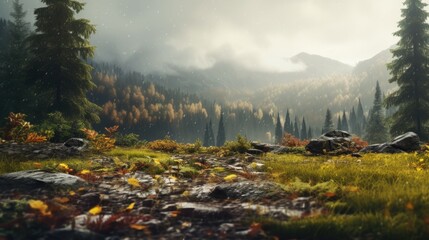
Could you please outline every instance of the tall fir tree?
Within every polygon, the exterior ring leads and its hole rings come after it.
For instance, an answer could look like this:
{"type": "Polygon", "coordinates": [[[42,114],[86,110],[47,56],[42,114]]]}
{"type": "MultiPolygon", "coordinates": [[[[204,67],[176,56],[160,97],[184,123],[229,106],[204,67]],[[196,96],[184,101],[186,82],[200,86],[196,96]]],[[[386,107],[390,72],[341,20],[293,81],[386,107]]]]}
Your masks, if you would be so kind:
{"type": "Polygon", "coordinates": [[[388,141],[388,136],[384,121],[384,113],[382,105],[382,97],[380,87],[378,81],[377,81],[375,94],[373,106],[370,112],[369,119],[366,129],[366,134],[365,139],[370,143],[382,143],[388,141]]]}
{"type": "Polygon", "coordinates": [[[298,118],[299,117],[295,116],[294,129],[294,134],[293,134],[295,137],[300,139],[300,131],[298,122],[299,122],[298,118]]]}
{"type": "Polygon", "coordinates": [[[291,120],[289,109],[287,109],[285,120],[284,127],[283,129],[285,133],[287,133],[292,134],[293,132],[293,126],[291,120]]]}
{"type": "Polygon", "coordinates": [[[342,117],[342,121],[341,126],[342,124],[342,128],[341,130],[348,132],[349,132],[349,125],[347,119],[346,113],[344,109],[342,117]]]}
{"type": "Polygon", "coordinates": [[[276,122],[275,133],[275,143],[280,144],[282,140],[283,136],[283,132],[281,123],[279,114],[278,114],[276,122]]]}
{"type": "Polygon", "coordinates": [[[393,34],[400,38],[396,48],[392,50],[393,60],[388,66],[391,76],[390,83],[396,82],[400,88],[387,97],[386,101],[387,107],[398,106],[398,111],[392,116],[391,134],[395,135],[410,131],[417,133],[423,141],[429,139],[427,125],[429,121],[429,25],[426,21],[429,15],[424,8],[428,5],[419,0],[406,0],[404,3],[405,8],[401,10],[403,19],[398,24],[399,30],[393,34]]]}
{"type": "Polygon", "coordinates": [[[13,12],[10,14],[13,20],[13,21],[9,23],[8,31],[9,29],[7,44],[3,50],[0,59],[0,95],[2,96],[2,100],[0,103],[0,118],[4,119],[5,115],[11,112],[22,112],[29,113],[29,109],[28,107],[32,102],[30,99],[31,93],[28,87],[25,83],[25,70],[29,56],[28,48],[26,44],[26,38],[30,35],[29,24],[25,20],[26,13],[23,9],[23,5],[18,0],[13,1],[13,12]]]}
{"type": "Polygon", "coordinates": [[[308,132],[307,137],[310,141],[313,137],[313,134],[311,126],[308,128],[308,132]]]}
{"type": "Polygon", "coordinates": [[[337,130],[342,130],[342,123],[341,118],[342,117],[338,116],[337,123],[337,130]]]}
{"type": "Polygon", "coordinates": [[[350,124],[349,129],[350,127],[349,131],[352,133],[355,133],[356,135],[356,123],[357,119],[356,118],[356,114],[354,106],[353,107],[350,113],[350,117],[349,122],[350,124]]]}
{"type": "Polygon", "coordinates": [[[357,122],[356,127],[357,125],[357,130],[356,134],[359,136],[361,136],[364,134],[365,130],[366,123],[366,119],[363,108],[360,98],[359,98],[358,102],[357,113],[357,122]]]}
{"type": "Polygon", "coordinates": [[[215,146],[215,140],[214,133],[213,129],[212,120],[210,119],[208,127],[208,145],[211,146],[215,146]]]}
{"type": "Polygon", "coordinates": [[[226,138],[225,135],[225,129],[223,117],[223,113],[221,113],[219,122],[217,135],[216,140],[216,146],[223,146],[225,143],[226,138]]]}
{"type": "Polygon", "coordinates": [[[303,116],[301,127],[301,132],[300,137],[303,141],[304,140],[308,139],[308,135],[306,122],[304,117],[303,116]]]}
{"type": "Polygon", "coordinates": [[[92,81],[91,73],[92,67],[85,61],[94,56],[94,47],[90,45],[89,40],[90,36],[95,32],[95,27],[86,19],[76,19],[75,15],[81,12],[85,4],[75,0],[41,0],[46,6],[38,8],[34,11],[36,18],[35,26],[37,31],[29,37],[30,46],[33,56],[30,62],[29,75],[31,77],[30,81],[35,87],[35,93],[37,96],[38,113],[42,116],[48,112],[52,112],[57,111],[62,113],[65,118],[74,120],[78,119],[84,121],[88,124],[99,121],[98,114],[102,109],[87,99],[87,93],[96,86],[92,81]]]}
{"type": "Polygon", "coordinates": [[[330,131],[334,130],[334,125],[333,123],[331,111],[328,108],[326,112],[324,124],[322,130],[322,134],[326,133],[330,131]]]}

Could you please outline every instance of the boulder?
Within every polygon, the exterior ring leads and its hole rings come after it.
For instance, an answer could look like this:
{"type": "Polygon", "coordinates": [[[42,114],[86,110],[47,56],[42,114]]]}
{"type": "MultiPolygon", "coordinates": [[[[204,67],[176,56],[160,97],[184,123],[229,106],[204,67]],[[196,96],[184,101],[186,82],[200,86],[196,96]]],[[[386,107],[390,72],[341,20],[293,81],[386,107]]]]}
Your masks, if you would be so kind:
{"type": "Polygon", "coordinates": [[[63,145],[68,148],[75,148],[80,151],[81,151],[87,148],[89,142],[87,140],[80,138],[71,138],[67,140],[63,145]]]}
{"type": "Polygon", "coordinates": [[[248,153],[252,155],[262,155],[264,152],[262,150],[256,149],[248,149],[247,152],[248,153]]]}
{"type": "Polygon", "coordinates": [[[344,131],[335,130],[322,135],[317,139],[312,139],[309,143],[305,148],[308,151],[314,154],[322,154],[331,153],[340,154],[351,153],[350,149],[352,145],[351,136],[350,134],[344,131]]]}
{"type": "Polygon", "coordinates": [[[17,189],[25,189],[48,188],[50,187],[55,188],[57,187],[62,188],[78,188],[87,185],[86,181],[79,177],[63,173],[54,173],[41,170],[28,170],[16,172],[0,175],[0,190],[17,189]]]}
{"type": "Polygon", "coordinates": [[[420,149],[420,140],[417,134],[416,134],[412,132],[407,133],[394,138],[392,142],[390,142],[379,144],[374,144],[367,147],[361,150],[360,152],[365,153],[392,153],[390,154],[399,153],[410,152],[415,151],[420,149]]]}
{"type": "Polygon", "coordinates": [[[278,145],[263,143],[256,142],[252,142],[251,144],[254,149],[257,149],[262,151],[266,153],[267,152],[271,152],[276,150],[282,147],[283,146],[278,145]]]}

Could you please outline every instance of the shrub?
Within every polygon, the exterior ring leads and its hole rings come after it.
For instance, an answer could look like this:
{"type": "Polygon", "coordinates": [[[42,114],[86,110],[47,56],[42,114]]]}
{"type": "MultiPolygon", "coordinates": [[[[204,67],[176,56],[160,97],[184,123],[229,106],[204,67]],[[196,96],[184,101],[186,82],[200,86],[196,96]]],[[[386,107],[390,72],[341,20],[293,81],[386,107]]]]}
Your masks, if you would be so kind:
{"type": "Polygon", "coordinates": [[[281,145],[289,147],[301,147],[305,146],[310,142],[307,140],[302,140],[302,141],[294,136],[288,133],[286,133],[283,137],[281,144],[281,145]]]}
{"type": "Polygon", "coordinates": [[[355,151],[359,151],[364,148],[368,146],[368,142],[367,142],[356,136],[355,137],[351,137],[353,138],[351,139],[353,143],[353,149],[351,150],[355,151]]]}
{"type": "Polygon", "coordinates": [[[47,133],[52,137],[48,138],[53,142],[65,142],[67,139],[75,137],[82,137],[86,136],[82,133],[81,129],[85,128],[85,124],[81,121],[77,120],[71,121],[65,119],[61,112],[52,112],[54,113],[49,113],[47,119],[42,122],[37,128],[39,132],[47,133]]]}
{"type": "Polygon", "coordinates": [[[174,152],[178,150],[179,148],[179,144],[175,141],[168,138],[167,138],[160,140],[156,140],[148,143],[148,145],[147,145],[149,149],[157,151],[170,152],[174,152]]]}
{"type": "Polygon", "coordinates": [[[201,151],[202,143],[198,138],[195,143],[191,144],[181,144],[180,146],[180,150],[186,153],[193,154],[191,153],[196,153],[201,151]]]}
{"type": "Polygon", "coordinates": [[[247,140],[247,138],[240,135],[237,135],[237,137],[236,141],[227,141],[225,144],[225,148],[228,150],[232,152],[244,153],[249,149],[251,148],[251,144],[250,141],[247,140]]]}
{"type": "Polygon", "coordinates": [[[118,134],[115,137],[116,141],[116,145],[118,146],[131,147],[139,145],[143,145],[143,142],[139,140],[139,135],[137,134],[132,133],[128,134],[124,134],[126,135],[118,134]]]}
{"type": "MultiPolygon", "coordinates": [[[[85,133],[86,137],[90,142],[90,146],[94,151],[99,152],[103,152],[108,151],[114,148],[115,146],[115,139],[108,136],[112,136],[112,131],[108,131],[112,129],[113,128],[106,128],[107,134],[100,134],[98,133],[94,130],[84,128],[81,130],[84,134],[85,133]]],[[[117,126],[112,127],[117,129],[117,126]]]]}
{"type": "Polygon", "coordinates": [[[16,113],[11,112],[7,118],[8,122],[4,130],[4,134],[5,140],[9,140],[17,142],[34,143],[39,143],[47,141],[47,137],[36,132],[32,131],[33,127],[29,122],[25,121],[26,115],[21,113],[16,113]]]}

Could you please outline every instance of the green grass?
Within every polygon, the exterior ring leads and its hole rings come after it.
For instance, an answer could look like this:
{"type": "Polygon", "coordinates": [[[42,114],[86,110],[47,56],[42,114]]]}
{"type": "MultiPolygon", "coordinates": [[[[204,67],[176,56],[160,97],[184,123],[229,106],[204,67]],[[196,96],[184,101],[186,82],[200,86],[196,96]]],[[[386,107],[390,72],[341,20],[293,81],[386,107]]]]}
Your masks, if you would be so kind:
{"type": "Polygon", "coordinates": [[[348,156],[336,157],[308,157],[300,155],[269,155],[265,158],[268,171],[273,180],[283,186],[287,190],[299,196],[304,195],[310,195],[328,202],[326,206],[331,210],[328,216],[298,219],[293,221],[285,222],[268,221],[274,232],[293,238],[311,238],[344,239],[358,238],[389,239],[420,239],[424,236],[429,238],[429,172],[426,168],[429,161],[429,156],[422,154],[399,154],[395,155],[381,154],[369,154],[359,159],[348,156]],[[336,194],[333,198],[322,198],[327,192],[336,194]]]}

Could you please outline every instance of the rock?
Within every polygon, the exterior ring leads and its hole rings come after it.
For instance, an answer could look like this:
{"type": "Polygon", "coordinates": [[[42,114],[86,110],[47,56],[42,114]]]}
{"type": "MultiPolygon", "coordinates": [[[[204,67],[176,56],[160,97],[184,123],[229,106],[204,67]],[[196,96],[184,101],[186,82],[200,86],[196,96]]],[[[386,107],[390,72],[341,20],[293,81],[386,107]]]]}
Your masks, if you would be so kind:
{"type": "Polygon", "coordinates": [[[272,153],[279,154],[286,154],[290,152],[289,148],[282,146],[280,146],[280,147],[272,151],[272,153]]]}
{"type": "Polygon", "coordinates": [[[89,142],[87,140],[80,138],[71,138],[67,140],[63,145],[68,148],[75,148],[80,151],[81,151],[87,148],[89,142]]]}
{"type": "Polygon", "coordinates": [[[251,144],[254,149],[260,150],[265,153],[267,152],[271,152],[277,149],[283,147],[279,145],[268,144],[266,143],[252,142],[251,144]]]}
{"type": "Polygon", "coordinates": [[[228,183],[213,185],[205,185],[194,188],[191,192],[191,198],[195,198],[198,200],[227,199],[238,199],[244,201],[256,201],[264,199],[280,199],[286,197],[286,194],[282,188],[276,184],[271,182],[261,182],[246,181],[242,182],[232,183],[228,183]]]}
{"type": "Polygon", "coordinates": [[[309,144],[305,148],[306,150],[314,154],[324,154],[329,153],[342,154],[346,154],[351,153],[350,149],[352,145],[351,136],[350,134],[344,131],[335,130],[324,134],[317,139],[312,139],[309,144]]]}
{"type": "Polygon", "coordinates": [[[254,155],[262,155],[264,152],[262,150],[256,149],[249,149],[248,148],[247,153],[254,155]]]}
{"type": "Polygon", "coordinates": [[[27,170],[0,175],[0,189],[9,189],[13,188],[26,189],[30,189],[51,187],[55,187],[78,188],[87,185],[87,182],[81,178],[72,175],[61,173],[53,173],[45,171],[39,170],[27,170]]]}
{"type": "Polygon", "coordinates": [[[67,240],[79,239],[86,240],[96,240],[100,239],[101,240],[106,239],[106,237],[97,233],[92,232],[88,230],[64,228],[62,229],[55,229],[49,232],[45,235],[43,239],[48,240],[54,240],[58,239],[67,240]]]}
{"type": "Polygon", "coordinates": [[[367,147],[361,150],[360,152],[365,153],[392,153],[390,154],[409,152],[415,151],[420,149],[420,140],[417,134],[416,134],[412,132],[409,132],[394,138],[392,142],[388,143],[378,144],[374,144],[367,147]]]}
{"type": "Polygon", "coordinates": [[[391,144],[394,147],[402,150],[406,152],[410,152],[419,150],[420,148],[420,141],[419,137],[416,133],[412,132],[408,132],[395,138],[393,140],[391,144]]]}

